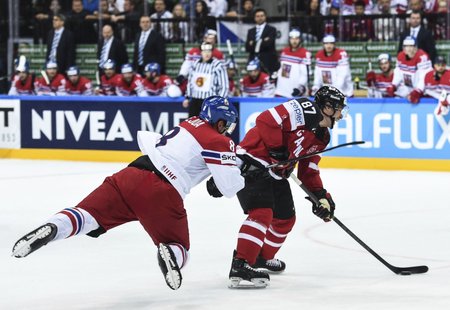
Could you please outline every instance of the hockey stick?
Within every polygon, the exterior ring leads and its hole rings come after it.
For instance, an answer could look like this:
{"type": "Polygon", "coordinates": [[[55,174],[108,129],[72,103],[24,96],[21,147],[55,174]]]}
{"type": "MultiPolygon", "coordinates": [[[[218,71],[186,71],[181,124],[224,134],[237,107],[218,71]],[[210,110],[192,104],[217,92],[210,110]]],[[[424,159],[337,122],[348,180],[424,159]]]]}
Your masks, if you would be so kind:
{"type": "Polygon", "coordinates": [[[283,161],[282,161],[266,166],[267,169],[271,168],[284,165],[301,160],[307,158],[309,158],[313,156],[339,148],[346,146],[354,145],[363,144],[366,142],[364,141],[352,141],[354,142],[350,142],[342,144],[322,150],[313,152],[312,153],[301,156],[283,161]]]}
{"type": "Polygon", "coordinates": [[[45,70],[41,70],[41,74],[43,77],[45,81],[48,85],[50,85],[50,81],[48,76],[45,70]]]}
{"type": "MultiPolygon", "coordinates": [[[[396,274],[401,275],[406,275],[426,273],[428,271],[428,267],[424,265],[420,266],[403,267],[399,267],[391,265],[378,254],[373,250],[359,238],[348,228],[337,218],[333,215],[333,221],[337,224],[348,234],[379,261],[396,274]]],[[[320,204],[318,198],[310,191],[302,183],[295,175],[296,174],[292,173],[291,177],[295,182],[311,199],[316,205],[320,204]]]]}

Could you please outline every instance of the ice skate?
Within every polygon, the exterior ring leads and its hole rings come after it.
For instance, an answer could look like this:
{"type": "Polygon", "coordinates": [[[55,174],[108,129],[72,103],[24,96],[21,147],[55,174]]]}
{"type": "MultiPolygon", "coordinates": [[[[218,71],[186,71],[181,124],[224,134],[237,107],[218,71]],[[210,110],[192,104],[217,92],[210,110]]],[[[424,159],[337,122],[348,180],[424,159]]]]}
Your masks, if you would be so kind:
{"type": "Polygon", "coordinates": [[[265,272],[257,270],[251,267],[245,260],[237,258],[233,258],[232,264],[229,276],[230,282],[229,288],[264,288],[268,286],[270,281],[269,274],[265,272]]]}
{"type": "Polygon", "coordinates": [[[46,224],[41,226],[26,235],[17,241],[13,247],[12,256],[19,258],[25,257],[31,253],[35,251],[54,239],[56,235],[57,231],[57,226],[51,223],[46,224]]]}
{"type": "Polygon", "coordinates": [[[181,286],[182,280],[182,276],[174,254],[171,248],[166,244],[160,243],[158,247],[158,251],[157,256],[159,265],[164,277],[167,284],[171,289],[176,290],[181,286]]]}
{"type": "Polygon", "coordinates": [[[275,259],[266,260],[260,256],[259,255],[256,261],[256,262],[252,267],[256,269],[262,269],[266,270],[270,273],[280,273],[284,271],[286,267],[286,264],[282,261],[278,259],[274,258],[275,259]]]}

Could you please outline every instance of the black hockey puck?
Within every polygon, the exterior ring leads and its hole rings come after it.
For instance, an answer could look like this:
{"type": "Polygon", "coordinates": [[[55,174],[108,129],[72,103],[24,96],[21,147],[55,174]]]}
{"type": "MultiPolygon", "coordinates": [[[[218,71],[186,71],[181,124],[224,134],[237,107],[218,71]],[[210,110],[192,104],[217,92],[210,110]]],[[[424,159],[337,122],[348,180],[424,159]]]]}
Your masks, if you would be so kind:
{"type": "Polygon", "coordinates": [[[402,271],[398,274],[403,275],[411,275],[411,272],[409,271],[402,271]]]}

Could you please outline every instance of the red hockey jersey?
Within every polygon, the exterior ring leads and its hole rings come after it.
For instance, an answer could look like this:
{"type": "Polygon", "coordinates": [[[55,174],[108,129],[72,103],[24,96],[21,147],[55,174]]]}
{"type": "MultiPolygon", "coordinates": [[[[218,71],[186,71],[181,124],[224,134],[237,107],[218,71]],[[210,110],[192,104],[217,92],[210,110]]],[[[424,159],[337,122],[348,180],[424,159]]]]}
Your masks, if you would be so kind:
{"type": "Polygon", "coordinates": [[[92,85],[91,81],[87,78],[82,76],[80,76],[78,82],[74,85],[69,78],[66,82],[66,86],[65,86],[67,94],[70,95],[91,95],[93,94],[92,89],[92,85]]]}
{"type": "Polygon", "coordinates": [[[37,95],[66,95],[65,84],[66,86],[66,80],[62,74],[56,74],[52,80],[48,84],[45,79],[42,77],[37,78],[34,84],[35,86],[35,91],[37,95]]]}
{"type": "Polygon", "coordinates": [[[170,85],[173,84],[172,80],[169,76],[165,75],[160,75],[159,80],[155,83],[154,83],[147,79],[148,78],[143,79],[143,85],[144,89],[150,97],[151,96],[167,96],[167,90],[170,85]]]}
{"type": "Polygon", "coordinates": [[[258,77],[256,81],[253,81],[249,75],[247,75],[240,80],[241,93],[243,97],[274,97],[275,88],[273,84],[270,80],[268,74],[261,72],[258,77]]]}
{"type": "Polygon", "coordinates": [[[115,74],[108,79],[105,74],[101,76],[100,94],[102,95],[111,96],[116,95],[116,87],[120,78],[120,74],[115,74]]]}
{"type": "Polygon", "coordinates": [[[28,74],[27,78],[22,82],[19,77],[19,75],[15,75],[13,81],[12,80],[10,91],[9,89],[8,95],[31,95],[35,94],[34,91],[34,79],[35,79],[34,75],[30,74],[28,74]]]}

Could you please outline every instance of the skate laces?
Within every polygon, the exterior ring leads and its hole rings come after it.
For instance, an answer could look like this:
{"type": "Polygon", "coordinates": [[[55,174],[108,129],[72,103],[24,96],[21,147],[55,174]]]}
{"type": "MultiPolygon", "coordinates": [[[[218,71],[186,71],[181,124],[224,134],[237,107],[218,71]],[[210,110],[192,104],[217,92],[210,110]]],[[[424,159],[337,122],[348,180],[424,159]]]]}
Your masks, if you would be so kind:
{"type": "Polygon", "coordinates": [[[275,259],[266,260],[266,265],[273,267],[280,267],[281,269],[282,265],[281,260],[273,258],[275,259]]]}

